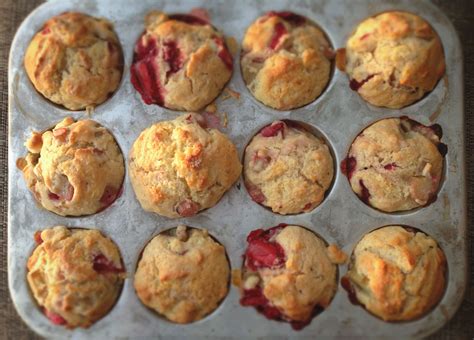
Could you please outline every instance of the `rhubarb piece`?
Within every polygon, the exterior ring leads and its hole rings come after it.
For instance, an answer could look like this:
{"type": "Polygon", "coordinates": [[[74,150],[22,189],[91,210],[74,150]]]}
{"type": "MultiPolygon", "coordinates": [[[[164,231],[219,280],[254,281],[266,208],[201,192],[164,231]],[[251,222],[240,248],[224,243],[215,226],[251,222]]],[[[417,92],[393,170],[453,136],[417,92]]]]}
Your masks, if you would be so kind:
{"type": "Polygon", "coordinates": [[[277,135],[281,130],[282,132],[282,136],[285,127],[285,123],[283,122],[276,122],[263,128],[260,132],[263,137],[273,137],[277,135]]]}
{"type": "Polygon", "coordinates": [[[62,325],[66,325],[67,323],[67,321],[61,316],[60,315],[46,309],[45,310],[45,314],[46,316],[53,324],[61,326],[62,325]]]}
{"type": "Polygon", "coordinates": [[[269,16],[277,16],[290,23],[297,26],[300,26],[306,22],[306,20],[304,17],[289,11],[282,11],[278,12],[276,11],[272,11],[266,14],[269,16]]]}
{"type": "Polygon", "coordinates": [[[269,46],[270,49],[275,50],[278,45],[282,39],[282,38],[286,33],[287,35],[287,31],[283,23],[277,23],[275,27],[275,31],[271,39],[269,46]]]}
{"type": "Polygon", "coordinates": [[[101,274],[114,273],[120,273],[124,272],[124,270],[121,266],[120,268],[115,267],[113,263],[102,254],[97,254],[93,259],[93,269],[97,272],[101,274]]]}

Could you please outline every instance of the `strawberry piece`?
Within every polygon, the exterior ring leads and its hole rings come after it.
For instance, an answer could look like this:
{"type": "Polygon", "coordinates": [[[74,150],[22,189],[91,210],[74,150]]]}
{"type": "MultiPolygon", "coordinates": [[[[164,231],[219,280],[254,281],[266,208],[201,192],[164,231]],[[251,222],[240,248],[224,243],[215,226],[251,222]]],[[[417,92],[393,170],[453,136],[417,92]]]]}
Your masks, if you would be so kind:
{"type": "Polygon", "coordinates": [[[96,272],[100,274],[113,273],[121,273],[125,271],[122,267],[120,268],[115,267],[113,263],[102,254],[97,254],[93,259],[93,268],[96,272]]]}
{"type": "Polygon", "coordinates": [[[163,43],[163,57],[164,61],[166,61],[169,66],[169,70],[167,71],[166,75],[167,79],[170,75],[175,73],[181,69],[183,65],[183,57],[181,51],[177,45],[176,41],[168,41],[163,43]]]}
{"type": "Polygon", "coordinates": [[[191,14],[178,14],[170,15],[169,18],[173,20],[184,22],[191,25],[207,25],[209,24],[208,20],[204,20],[201,14],[203,13],[198,13],[200,14],[196,15],[196,10],[195,13],[191,12],[191,14]]]}
{"type": "Polygon", "coordinates": [[[233,60],[232,56],[229,51],[222,38],[215,37],[214,40],[215,42],[218,46],[218,56],[224,63],[227,67],[228,69],[232,71],[233,67],[233,60]]]}
{"type": "Polygon", "coordinates": [[[50,191],[48,193],[48,198],[52,200],[59,200],[60,198],[60,196],[50,191]]]}
{"type": "Polygon", "coordinates": [[[247,237],[248,246],[245,255],[245,265],[252,270],[256,270],[263,267],[272,268],[281,267],[285,261],[285,254],[283,248],[277,243],[269,240],[286,226],[286,224],[281,224],[265,231],[261,229],[254,230],[247,237]]]}
{"type": "Polygon", "coordinates": [[[131,67],[131,81],[136,90],[140,93],[144,102],[149,105],[154,104],[163,105],[164,101],[163,95],[164,91],[157,76],[158,72],[157,65],[155,60],[158,53],[158,48],[154,40],[149,40],[146,46],[140,38],[135,47],[135,51],[133,63],[131,67]]]}
{"type": "Polygon", "coordinates": [[[109,206],[116,200],[119,195],[119,191],[118,191],[114,188],[110,186],[106,186],[104,190],[103,194],[100,199],[100,203],[105,207],[109,206]]]}
{"type": "Polygon", "coordinates": [[[287,31],[283,23],[280,22],[275,25],[275,31],[271,39],[269,46],[270,49],[275,50],[279,43],[283,35],[287,34],[287,31]]]}
{"type": "Polygon", "coordinates": [[[294,25],[298,26],[303,24],[307,21],[304,17],[289,11],[272,11],[267,13],[267,16],[271,17],[273,16],[277,16],[286,21],[294,25]]]}
{"type": "Polygon", "coordinates": [[[369,204],[369,200],[371,196],[369,191],[367,187],[364,184],[363,180],[361,179],[360,178],[359,183],[361,187],[361,192],[360,196],[361,200],[367,204],[369,204]]]}
{"type": "Polygon", "coordinates": [[[41,236],[41,231],[36,231],[34,235],[34,239],[37,245],[39,245],[43,243],[43,240],[41,236]]]}
{"type": "Polygon", "coordinates": [[[376,75],[371,75],[359,82],[357,80],[353,79],[350,80],[350,84],[349,85],[352,90],[357,91],[368,81],[376,75]]]}
{"type": "Polygon", "coordinates": [[[190,12],[191,15],[195,17],[200,19],[208,24],[210,24],[210,16],[208,11],[204,8],[193,8],[190,12]]]}
{"type": "Polygon", "coordinates": [[[282,134],[285,126],[285,123],[283,122],[277,122],[263,128],[260,132],[263,137],[272,137],[277,135],[279,131],[282,131],[282,134]]]}
{"type": "Polygon", "coordinates": [[[393,170],[398,167],[396,163],[388,163],[390,164],[386,164],[384,167],[384,169],[389,170],[393,170]]]}
{"type": "Polygon", "coordinates": [[[357,163],[356,159],[355,158],[351,156],[344,159],[341,163],[341,172],[348,177],[349,181],[350,180],[356,167],[357,163]]]}
{"type": "Polygon", "coordinates": [[[177,205],[176,210],[179,215],[183,217],[187,217],[194,216],[199,210],[199,205],[193,201],[189,199],[185,199],[185,200],[181,202],[177,205]]]}
{"type": "Polygon", "coordinates": [[[44,311],[46,316],[53,324],[58,325],[66,325],[67,323],[67,321],[61,316],[57,314],[46,309],[44,311]]]}

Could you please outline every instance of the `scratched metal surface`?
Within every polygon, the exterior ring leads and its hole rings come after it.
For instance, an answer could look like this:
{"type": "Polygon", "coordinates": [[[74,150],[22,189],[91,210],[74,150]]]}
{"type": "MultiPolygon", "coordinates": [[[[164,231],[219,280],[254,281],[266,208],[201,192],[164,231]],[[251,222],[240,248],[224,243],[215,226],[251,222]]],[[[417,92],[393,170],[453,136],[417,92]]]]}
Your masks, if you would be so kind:
{"type": "MultiPolygon", "coordinates": [[[[48,337],[97,338],[151,336],[226,336],[238,338],[245,336],[329,336],[360,335],[384,336],[403,336],[420,337],[433,333],[451,318],[461,303],[466,283],[466,206],[464,156],[462,57],[459,40],[451,23],[437,8],[427,1],[413,1],[341,0],[294,1],[286,0],[254,2],[250,0],[236,2],[193,0],[158,1],[96,0],[48,1],[34,11],[21,25],[12,44],[9,69],[9,233],[8,256],[9,286],[15,306],[26,323],[39,334],[48,337]],[[143,30],[143,17],[149,9],[161,9],[166,12],[186,12],[195,7],[208,8],[214,25],[240,42],[247,27],[256,17],[269,10],[290,10],[304,15],[318,23],[325,30],[334,48],[343,47],[347,38],[357,23],[366,17],[385,10],[400,9],[417,13],[429,21],[441,37],[448,67],[445,78],[439,82],[434,91],[417,103],[401,110],[380,109],[367,104],[354,92],[349,89],[347,77],[336,69],[324,94],[314,102],[300,109],[282,112],[269,109],[254,99],[243,83],[238,62],[239,54],[234,57],[234,74],[228,86],[241,94],[240,100],[217,98],[218,112],[226,112],[228,117],[226,132],[237,146],[241,155],[246,144],[258,129],[276,119],[292,119],[312,125],[325,137],[335,156],[337,165],[344,158],[353,140],[362,129],[378,119],[406,115],[424,124],[439,123],[443,128],[443,141],[449,149],[446,159],[445,176],[437,201],[428,207],[401,214],[386,214],[370,208],[357,198],[338,167],[333,187],[324,202],[310,213],[288,216],[277,215],[251,201],[240,179],[224,196],[216,206],[194,217],[171,220],[143,211],[135,197],[127,173],[122,196],[110,207],[99,214],[77,218],[65,218],[38,208],[14,162],[26,153],[23,144],[33,130],[44,130],[68,115],[78,118],[86,118],[85,112],[71,112],[54,106],[37,93],[30,83],[22,64],[25,50],[32,37],[47,19],[66,10],[75,10],[111,19],[124,49],[125,65],[121,86],[112,98],[95,109],[91,117],[112,131],[126,157],[133,142],[143,129],[155,122],[175,118],[180,113],[144,104],[131,84],[129,71],[134,43],[143,30]],[[275,225],[283,222],[305,226],[319,234],[328,242],[337,244],[349,254],[363,234],[381,226],[391,224],[411,225],[424,231],[436,239],[446,254],[448,265],[448,285],[442,300],[434,310],[416,321],[400,323],[386,323],[350,303],[345,292],[340,285],[330,306],[301,331],[295,333],[288,324],[267,320],[253,309],[240,307],[238,290],[234,286],[218,309],[202,320],[188,325],[177,325],[158,317],[139,302],[133,288],[133,276],[140,251],[150,238],[161,231],[181,223],[206,228],[225,246],[233,268],[240,268],[246,235],[253,229],[275,225]],[[128,274],[121,296],[112,311],[88,329],[68,330],[52,325],[35,305],[26,282],[26,262],[34,247],[33,232],[55,225],[65,225],[71,227],[96,227],[112,238],[120,248],[128,274]]],[[[344,275],[348,267],[339,265],[339,276],[344,275]]]]}

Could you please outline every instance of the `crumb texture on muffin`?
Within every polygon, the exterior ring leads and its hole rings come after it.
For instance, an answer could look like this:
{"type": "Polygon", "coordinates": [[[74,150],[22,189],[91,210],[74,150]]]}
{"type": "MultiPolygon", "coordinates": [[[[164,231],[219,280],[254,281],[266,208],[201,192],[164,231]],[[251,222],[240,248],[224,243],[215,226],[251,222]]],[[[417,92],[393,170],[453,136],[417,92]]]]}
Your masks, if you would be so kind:
{"type": "Polygon", "coordinates": [[[401,108],[411,104],[433,89],[445,71],[445,62],[442,44],[437,34],[427,22],[418,16],[405,12],[394,11],[384,13],[367,19],[358,25],[356,29],[347,42],[345,53],[345,69],[350,79],[350,87],[361,95],[365,100],[374,105],[391,108],[401,108]]]}
{"type": "Polygon", "coordinates": [[[347,176],[354,191],[365,203],[385,212],[403,211],[426,205],[435,199],[441,182],[443,167],[443,158],[447,150],[446,146],[440,142],[442,131],[440,125],[425,126],[406,117],[379,120],[367,128],[356,138],[352,145],[347,158],[342,162],[342,167],[347,176]]]}
{"type": "Polygon", "coordinates": [[[158,11],[151,11],[145,18],[146,30],[135,45],[133,62],[131,68],[131,82],[139,93],[146,104],[157,104],[174,110],[197,111],[203,108],[215,99],[219,94],[231,77],[233,68],[233,59],[225,43],[224,36],[206,21],[200,17],[185,14],[167,15],[158,11]]]}
{"type": "Polygon", "coordinates": [[[17,165],[23,173],[27,185],[38,202],[46,209],[63,216],[74,216],[89,215],[102,210],[114,202],[121,192],[125,169],[123,156],[114,138],[108,130],[95,121],[89,120],[82,120],[75,122],[69,116],[59,123],[51,130],[43,132],[33,132],[32,136],[25,144],[29,152],[27,156],[18,160],[17,165]]]}
{"type": "Polygon", "coordinates": [[[331,69],[332,50],[324,34],[313,22],[302,16],[289,12],[270,12],[253,22],[247,30],[242,43],[241,67],[245,83],[256,99],[268,106],[280,110],[288,110],[300,107],[314,101],[321,93],[328,83],[331,69]]]}
{"type": "Polygon", "coordinates": [[[224,247],[212,239],[205,229],[186,228],[185,226],[178,226],[173,233],[162,233],[151,240],[144,250],[136,271],[134,284],[137,295],[143,303],[168,319],[177,323],[188,323],[202,319],[217,308],[219,304],[227,294],[230,277],[230,270],[224,247]]]}
{"type": "Polygon", "coordinates": [[[36,233],[35,238],[38,245],[28,260],[27,268],[28,272],[27,279],[35,300],[48,318],[56,325],[63,325],[68,328],[83,327],[88,327],[101,318],[112,308],[119,295],[125,275],[125,271],[118,248],[109,238],[105,237],[97,230],[68,229],[62,226],[57,226],[36,233]]]}
{"type": "Polygon", "coordinates": [[[40,31],[33,38],[26,51],[24,63],[28,76],[36,89],[48,99],[71,110],[78,110],[99,105],[109,98],[118,87],[121,79],[123,68],[123,57],[120,43],[111,23],[104,19],[95,18],[85,14],[73,12],[66,12],[48,20],[40,31]]]}
{"type": "Polygon", "coordinates": [[[445,289],[446,260],[444,254],[433,239],[423,233],[398,226],[388,226],[376,230],[364,236],[355,248],[347,275],[358,300],[367,310],[386,321],[407,321],[421,317],[440,301],[445,289]]]}
{"type": "Polygon", "coordinates": [[[245,184],[249,193],[254,201],[270,208],[275,212],[282,214],[293,214],[310,211],[321,203],[327,190],[332,182],[334,169],[332,157],[327,146],[323,141],[301,127],[291,122],[276,121],[260,130],[253,138],[245,150],[244,167],[245,184]]]}
{"type": "Polygon", "coordinates": [[[345,260],[345,256],[340,250],[336,252],[334,244],[330,250],[323,241],[312,232],[302,227],[281,224],[267,230],[260,229],[252,231],[247,238],[248,246],[245,253],[241,287],[242,293],[241,304],[245,306],[253,306],[268,318],[277,320],[290,322],[295,329],[299,329],[309,324],[313,316],[321,309],[328,307],[335,293],[337,286],[336,278],[337,270],[335,263],[340,263],[345,260]],[[337,258],[333,263],[330,258],[337,258]]]}
{"type": "Polygon", "coordinates": [[[130,152],[129,162],[131,181],[137,198],[144,209],[170,218],[187,217],[192,216],[204,209],[213,207],[238,178],[242,169],[235,146],[225,135],[216,129],[207,127],[206,122],[201,115],[194,113],[187,113],[174,120],[159,122],[144,130],[134,143],[130,152]]]}

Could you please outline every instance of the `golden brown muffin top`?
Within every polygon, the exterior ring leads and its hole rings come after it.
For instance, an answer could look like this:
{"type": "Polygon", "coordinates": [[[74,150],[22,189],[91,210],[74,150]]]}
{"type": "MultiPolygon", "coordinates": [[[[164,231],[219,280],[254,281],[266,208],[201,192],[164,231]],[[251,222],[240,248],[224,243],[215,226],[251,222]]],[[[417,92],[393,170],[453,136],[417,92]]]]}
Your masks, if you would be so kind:
{"type": "Polygon", "coordinates": [[[340,62],[351,79],[351,88],[357,91],[366,100],[373,105],[394,108],[400,108],[408,105],[419,99],[427,92],[432,90],[445,71],[445,63],[443,49],[439,37],[429,24],[419,16],[405,12],[393,11],[383,13],[367,19],[360,23],[349,39],[345,50],[340,57],[340,62]]]}
{"type": "Polygon", "coordinates": [[[48,20],[44,25],[41,31],[34,36],[27,49],[24,62],[28,76],[37,90],[48,99],[71,110],[78,110],[98,105],[104,102],[117,88],[121,80],[123,64],[123,58],[120,43],[111,23],[104,19],[99,19],[85,14],[74,12],[66,12],[48,20]]]}
{"type": "Polygon", "coordinates": [[[136,271],[134,285],[138,296],[144,304],[175,323],[189,323],[203,318],[217,308],[219,304],[226,295],[228,291],[230,272],[229,264],[227,260],[224,247],[212,239],[205,229],[188,228],[184,226],[178,226],[174,231],[165,233],[161,233],[150,241],[144,250],[136,271]]]}
{"type": "Polygon", "coordinates": [[[376,230],[365,235],[355,248],[347,274],[359,302],[363,304],[368,311],[387,321],[413,320],[422,316],[440,301],[445,289],[446,260],[444,254],[435,241],[424,233],[398,226],[388,226],[376,230]]]}
{"type": "Polygon", "coordinates": [[[30,288],[36,301],[50,320],[57,325],[63,325],[68,328],[83,327],[88,327],[101,318],[111,309],[119,295],[125,275],[125,271],[118,248],[109,238],[105,237],[97,230],[68,229],[63,226],[56,226],[37,233],[35,239],[38,245],[29,259],[27,266],[28,272],[27,277],[30,288]]]}

